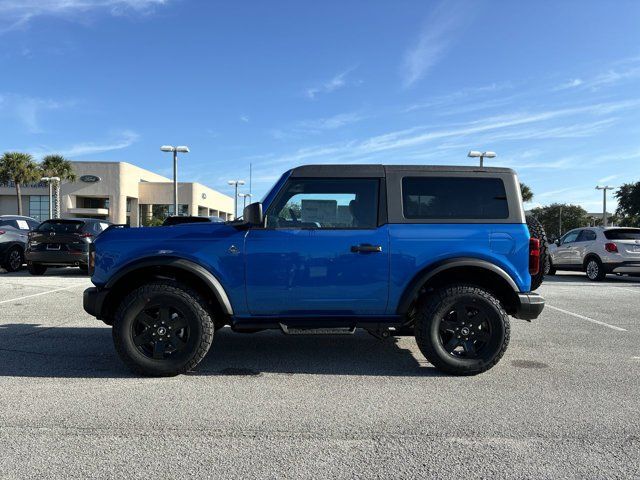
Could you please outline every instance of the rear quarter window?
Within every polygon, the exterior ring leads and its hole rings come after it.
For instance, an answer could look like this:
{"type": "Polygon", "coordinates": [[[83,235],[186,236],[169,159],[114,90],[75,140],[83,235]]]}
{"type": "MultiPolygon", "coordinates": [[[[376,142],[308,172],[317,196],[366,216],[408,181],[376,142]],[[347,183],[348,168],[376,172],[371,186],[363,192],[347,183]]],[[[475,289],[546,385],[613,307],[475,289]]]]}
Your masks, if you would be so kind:
{"type": "Polygon", "coordinates": [[[494,178],[436,177],[405,177],[402,181],[403,216],[408,219],[505,219],[509,217],[509,208],[503,179],[494,178]]]}

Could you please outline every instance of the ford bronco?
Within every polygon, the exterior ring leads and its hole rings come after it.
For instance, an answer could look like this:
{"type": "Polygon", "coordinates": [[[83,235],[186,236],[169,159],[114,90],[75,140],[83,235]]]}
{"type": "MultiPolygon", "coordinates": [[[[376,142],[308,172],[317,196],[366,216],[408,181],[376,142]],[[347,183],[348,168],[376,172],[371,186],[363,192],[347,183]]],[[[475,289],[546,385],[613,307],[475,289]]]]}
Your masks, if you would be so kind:
{"type": "Polygon", "coordinates": [[[225,326],[239,332],[254,332],[275,328],[286,334],[350,334],[360,327],[381,338],[399,335],[414,335],[419,349],[433,366],[452,375],[473,375],[492,368],[504,354],[510,339],[509,316],[527,320],[535,319],[543,309],[544,299],[531,291],[531,276],[537,274],[541,263],[539,241],[529,235],[517,176],[511,169],[437,166],[312,165],[298,167],[284,173],[262,201],[247,206],[241,219],[224,223],[195,223],[162,227],[130,228],[110,227],[91,244],[89,266],[95,286],[84,291],[84,310],[111,326],[117,353],[130,368],[144,375],[171,376],[194,369],[211,348],[215,331],[225,326]]]}

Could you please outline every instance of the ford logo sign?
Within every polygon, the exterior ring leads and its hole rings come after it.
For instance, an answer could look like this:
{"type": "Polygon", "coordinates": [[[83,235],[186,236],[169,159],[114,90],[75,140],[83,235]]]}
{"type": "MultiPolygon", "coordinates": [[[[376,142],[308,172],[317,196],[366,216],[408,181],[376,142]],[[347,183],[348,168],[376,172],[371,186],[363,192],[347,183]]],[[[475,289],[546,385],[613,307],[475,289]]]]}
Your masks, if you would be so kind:
{"type": "Polygon", "coordinates": [[[87,183],[95,183],[101,181],[101,178],[95,175],[84,175],[80,176],[80,181],[87,183]]]}

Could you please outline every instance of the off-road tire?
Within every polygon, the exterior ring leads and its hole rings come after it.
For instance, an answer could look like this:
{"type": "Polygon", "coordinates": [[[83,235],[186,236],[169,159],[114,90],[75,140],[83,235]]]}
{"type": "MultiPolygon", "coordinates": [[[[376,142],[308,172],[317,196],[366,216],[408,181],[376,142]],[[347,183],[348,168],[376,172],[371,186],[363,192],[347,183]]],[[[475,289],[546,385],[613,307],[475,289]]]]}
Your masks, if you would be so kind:
{"type": "Polygon", "coordinates": [[[196,367],[208,352],[212,343],[214,334],[214,323],[206,302],[200,294],[186,285],[170,281],[164,282],[159,281],[143,285],[132,292],[122,300],[116,312],[113,323],[112,335],[116,351],[125,364],[132,370],[143,375],[166,377],[182,374],[190,371],[196,367]],[[190,330],[190,335],[194,335],[193,342],[189,341],[189,345],[184,354],[176,358],[171,357],[159,359],[150,358],[141,353],[133,341],[133,323],[140,312],[151,302],[159,303],[164,301],[177,302],[185,311],[190,330]]]}
{"type": "Polygon", "coordinates": [[[501,304],[491,293],[479,287],[472,285],[459,284],[446,287],[433,292],[420,301],[416,309],[415,318],[415,336],[418,347],[429,362],[439,370],[451,375],[474,375],[487,371],[499,362],[507,349],[510,337],[510,325],[508,316],[501,304]],[[484,309],[490,323],[491,333],[489,342],[485,345],[486,349],[481,358],[463,358],[457,357],[445,350],[440,332],[441,322],[458,304],[467,304],[470,302],[484,309]]]}
{"type": "Polygon", "coordinates": [[[17,271],[21,269],[24,262],[24,254],[22,248],[18,246],[15,246],[6,252],[5,258],[0,266],[8,272],[13,272],[17,271]]]}
{"type": "Polygon", "coordinates": [[[599,258],[592,256],[587,258],[584,264],[584,270],[586,275],[589,280],[594,281],[601,281],[605,279],[606,273],[603,265],[599,258]]]}
{"type": "Polygon", "coordinates": [[[38,276],[42,275],[46,272],[47,268],[47,266],[41,264],[35,263],[29,263],[28,266],[28,270],[31,275],[35,275],[38,276]]]}
{"type": "Polygon", "coordinates": [[[550,260],[548,250],[548,243],[546,233],[541,223],[534,217],[530,215],[526,215],[526,221],[531,237],[539,240],[540,244],[540,263],[537,275],[531,275],[531,291],[536,290],[542,284],[545,273],[546,265],[550,260]]]}

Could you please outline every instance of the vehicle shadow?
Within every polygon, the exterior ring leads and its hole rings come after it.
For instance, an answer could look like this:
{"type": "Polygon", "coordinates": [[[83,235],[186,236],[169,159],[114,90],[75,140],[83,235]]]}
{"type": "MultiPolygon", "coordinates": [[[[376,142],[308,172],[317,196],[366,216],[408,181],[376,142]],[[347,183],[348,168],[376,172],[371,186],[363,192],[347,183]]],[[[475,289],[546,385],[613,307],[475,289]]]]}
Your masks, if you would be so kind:
{"type": "Polygon", "coordinates": [[[621,276],[610,274],[605,277],[605,279],[599,282],[590,281],[583,272],[563,272],[555,275],[548,275],[544,277],[544,283],[557,283],[561,284],[574,283],[586,284],[595,286],[603,284],[617,284],[632,287],[640,287],[640,277],[625,276],[621,276]]]}
{"type": "Polygon", "coordinates": [[[61,277],[88,277],[87,273],[82,271],[76,267],[58,267],[54,268],[49,268],[42,276],[32,276],[25,267],[15,272],[8,272],[0,268],[0,275],[3,277],[16,277],[20,278],[31,277],[35,278],[56,276],[61,277]]]}
{"type": "MultiPolygon", "coordinates": [[[[379,340],[364,332],[346,336],[287,336],[275,331],[252,334],[238,334],[225,327],[217,333],[211,351],[191,375],[206,376],[259,376],[263,374],[288,374],[391,376],[442,376],[417,353],[414,357],[415,344],[411,338],[401,337],[379,340]]],[[[125,378],[136,377],[120,361],[113,347],[110,327],[45,327],[35,324],[0,324],[0,376],[68,378],[125,378]]]]}

